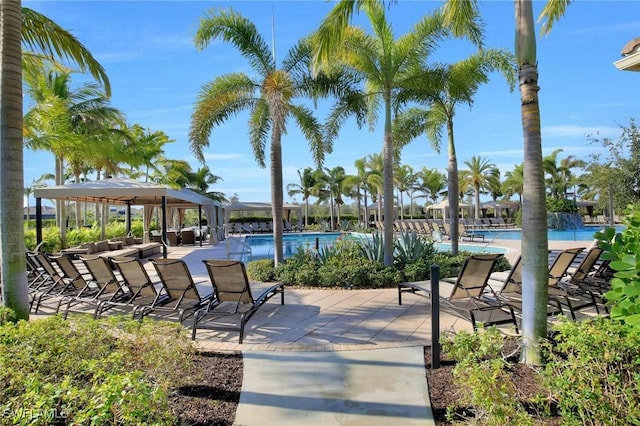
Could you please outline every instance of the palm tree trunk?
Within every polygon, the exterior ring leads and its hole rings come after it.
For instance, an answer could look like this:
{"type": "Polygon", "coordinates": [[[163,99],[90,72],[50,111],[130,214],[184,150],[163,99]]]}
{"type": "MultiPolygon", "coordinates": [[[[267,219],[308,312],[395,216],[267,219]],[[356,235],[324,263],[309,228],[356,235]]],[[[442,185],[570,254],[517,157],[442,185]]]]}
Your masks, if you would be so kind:
{"type": "Polygon", "coordinates": [[[521,245],[522,265],[523,315],[522,319],[523,341],[522,362],[538,365],[543,363],[540,339],[547,337],[548,267],[548,247],[544,175],[542,155],[538,93],[538,75],[536,63],[536,45],[532,3],[527,0],[517,0],[515,4],[516,8],[516,52],[519,68],[518,73],[520,87],[524,154],[524,175],[522,213],[522,241],[521,245]]]}
{"type": "Polygon", "coordinates": [[[1,299],[4,305],[14,310],[18,318],[28,320],[29,316],[29,305],[26,272],[23,219],[23,194],[24,190],[23,173],[23,120],[21,50],[21,1],[0,1],[0,50],[1,54],[0,75],[0,177],[2,183],[0,187],[0,281],[2,285],[1,299]]]}
{"type": "Polygon", "coordinates": [[[450,219],[450,231],[451,251],[453,255],[458,255],[458,233],[459,191],[458,172],[456,152],[454,143],[453,124],[450,119],[447,123],[448,147],[448,195],[450,219]]]}
{"type": "Polygon", "coordinates": [[[393,236],[394,207],[393,186],[393,162],[394,158],[393,145],[391,126],[392,122],[391,115],[390,95],[387,95],[385,110],[385,122],[384,145],[383,159],[384,163],[383,172],[383,192],[384,214],[384,266],[393,266],[393,249],[394,245],[393,236]]]}
{"type": "Polygon", "coordinates": [[[270,155],[271,169],[271,193],[272,205],[273,227],[274,253],[274,261],[276,266],[284,261],[283,248],[283,190],[282,165],[282,157],[281,134],[275,124],[272,135],[270,155]]]}

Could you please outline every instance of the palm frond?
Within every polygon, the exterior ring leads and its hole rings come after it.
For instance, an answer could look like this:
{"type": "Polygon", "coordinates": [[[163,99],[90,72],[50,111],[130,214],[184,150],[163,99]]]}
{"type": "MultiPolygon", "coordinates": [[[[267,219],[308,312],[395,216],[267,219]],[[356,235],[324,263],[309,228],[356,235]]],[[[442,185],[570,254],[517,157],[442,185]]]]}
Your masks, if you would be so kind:
{"type": "Polygon", "coordinates": [[[41,52],[45,55],[71,61],[78,65],[83,72],[88,72],[103,85],[108,97],[111,93],[110,82],[104,69],[85,46],[69,32],[45,16],[27,7],[22,7],[22,42],[30,50],[41,52]]]}
{"type": "Polygon", "coordinates": [[[206,48],[212,40],[220,37],[225,41],[234,45],[249,62],[253,69],[257,71],[264,78],[276,69],[275,60],[268,45],[262,37],[253,23],[249,20],[231,9],[226,10],[217,8],[212,8],[206,12],[204,17],[200,21],[199,27],[194,38],[195,45],[200,50],[206,48]]]}
{"type": "Polygon", "coordinates": [[[255,93],[259,86],[243,73],[223,75],[203,86],[199,94],[192,116],[189,136],[191,149],[199,160],[203,161],[202,149],[209,145],[209,137],[214,126],[221,124],[229,117],[252,105],[256,102],[255,93]]]}

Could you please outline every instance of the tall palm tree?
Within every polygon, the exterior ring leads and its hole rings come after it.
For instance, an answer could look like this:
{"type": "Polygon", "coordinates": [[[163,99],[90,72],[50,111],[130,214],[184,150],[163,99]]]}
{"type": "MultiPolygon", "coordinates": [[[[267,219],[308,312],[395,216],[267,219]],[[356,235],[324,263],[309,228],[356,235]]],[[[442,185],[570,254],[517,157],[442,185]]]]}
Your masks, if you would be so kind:
{"type": "Polygon", "coordinates": [[[480,194],[482,190],[488,189],[490,180],[495,179],[499,176],[499,170],[487,159],[480,156],[474,156],[469,160],[465,160],[465,164],[468,168],[467,173],[465,173],[463,178],[464,184],[468,184],[473,189],[475,209],[474,213],[476,218],[480,217],[480,194]]]}
{"type": "MultiPolygon", "coordinates": [[[[452,29],[445,26],[442,14],[437,11],[421,20],[405,35],[396,40],[392,28],[386,19],[385,6],[382,1],[348,1],[342,0],[332,10],[322,23],[317,32],[318,47],[316,57],[318,64],[339,62],[344,64],[366,82],[366,105],[369,112],[368,117],[375,120],[378,116],[377,111],[381,104],[384,121],[384,137],[383,146],[384,166],[383,170],[384,232],[384,265],[393,265],[393,222],[394,218],[393,175],[394,155],[397,151],[392,134],[392,107],[397,107],[399,91],[406,87],[406,83],[416,77],[416,65],[427,57],[435,48],[441,39],[449,35],[452,29]],[[355,8],[364,11],[373,29],[370,35],[361,29],[347,26],[355,8]]],[[[472,21],[467,21],[468,25],[453,28],[453,35],[465,35],[475,40],[479,39],[480,28],[472,21]]]]}
{"type": "Polygon", "coordinates": [[[565,199],[567,196],[567,191],[569,187],[573,186],[576,182],[576,178],[572,172],[572,169],[577,168],[582,168],[586,167],[586,162],[582,160],[577,158],[573,155],[569,155],[561,160],[559,169],[561,173],[562,177],[563,189],[563,195],[565,199]]]}
{"type": "Polygon", "coordinates": [[[14,310],[18,318],[29,319],[29,304],[25,269],[26,271],[23,219],[23,190],[22,101],[20,27],[21,5],[19,0],[10,2],[0,2],[0,51],[2,55],[0,59],[0,135],[0,198],[0,279],[2,283],[1,301],[4,305],[14,310]]]}
{"type": "MultiPolygon", "coordinates": [[[[110,106],[108,100],[101,87],[93,83],[86,83],[77,88],[71,88],[71,70],[52,69],[25,69],[24,78],[29,97],[34,103],[25,115],[25,145],[32,149],[43,149],[51,152],[55,158],[55,173],[57,186],[64,183],[62,178],[66,160],[71,160],[76,178],[79,179],[80,170],[87,159],[95,159],[104,153],[104,137],[113,137],[109,134],[115,122],[122,120],[121,112],[110,106]]],[[[57,204],[57,216],[61,234],[61,242],[64,248],[66,241],[66,215],[64,205],[60,200],[57,204]]],[[[78,204],[76,213],[80,211],[78,204]]]]}
{"type": "MultiPolygon", "coordinates": [[[[412,188],[415,183],[416,179],[416,175],[412,167],[408,165],[399,165],[394,172],[394,180],[395,186],[398,192],[398,199],[401,219],[404,219],[404,210],[403,193],[408,192],[412,188]]],[[[412,201],[410,206],[412,209],[412,201]]]]}
{"type": "Polygon", "coordinates": [[[23,199],[23,161],[22,152],[23,146],[22,133],[23,129],[22,106],[22,71],[21,64],[23,57],[21,46],[21,39],[27,48],[54,57],[64,57],[79,65],[82,70],[89,70],[94,77],[103,82],[106,92],[110,93],[109,82],[103,69],[86,48],[68,32],[43,16],[27,8],[22,8],[20,0],[0,3],[0,49],[2,53],[0,61],[0,135],[0,179],[3,183],[0,187],[0,265],[2,288],[2,303],[16,312],[18,318],[28,319],[28,304],[24,239],[22,223],[23,199]]]}
{"type": "Polygon", "coordinates": [[[502,192],[510,199],[511,195],[516,194],[518,195],[518,200],[521,205],[522,201],[522,197],[524,182],[524,163],[516,165],[512,171],[505,172],[505,178],[502,184],[502,192]]]}
{"type": "Polygon", "coordinates": [[[309,197],[312,195],[313,189],[317,182],[316,181],[313,171],[311,167],[306,167],[301,174],[300,170],[297,171],[300,180],[300,184],[294,183],[287,184],[287,190],[290,197],[300,193],[305,204],[305,217],[304,224],[306,228],[308,226],[309,206],[309,197]]]}
{"type": "MultiPolygon", "coordinates": [[[[515,76],[513,72],[513,56],[504,50],[496,49],[486,49],[478,52],[456,63],[432,69],[425,69],[421,77],[413,82],[413,92],[418,94],[417,101],[426,104],[427,108],[410,108],[399,116],[397,126],[402,129],[400,133],[403,138],[409,139],[425,132],[435,151],[440,151],[442,129],[446,127],[448,160],[448,197],[450,213],[452,253],[458,253],[458,205],[459,183],[457,159],[454,136],[454,119],[457,105],[463,103],[473,106],[473,97],[481,85],[488,82],[491,72],[500,71],[512,89],[515,83],[515,76]]],[[[471,12],[470,17],[476,16],[471,12]]]]}
{"type": "Polygon", "coordinates": [[[437,203],[438,200],[442,192],[446,189],[447,183],[447,177],[436,169],[430,169],[424,166],[423,166],[417,175],[417,179],[416,190],[423,192],[425,198],[427,198],[433,203],[437,203]]]}
{"type": "Polygon", "coordinates": [[[148,182],[150,170],[157,170],[156,166],[157,162],[164,154],[163,148],[165,144],[175,142],[167,134],[162,131],[153,131],[150,129],[145,129],[137,123],[132,126],[127,127],[125,131],[130,142],[128,148],[131,152],[131,159],[129,163],[133,168],[144,167],[145,182],[148,182]]]}
{"type": "MultiPolygon", "coordinates": [[[[523,316],[522,323],[524,348],[522,352],[523,362],[530,364],[541,364],[543,360],[540,342],[547,334],[548,266],[548,246],[544,176],[542,164],[542,152],[538,90],[538,77],[535,27],[532,2],[528,0],[515,0],[515,27],[516,31],[515,46],[516,63],[520,90],[524,156],[524,178],[522,212],[522,240],[523,316]]],[[[547,33],[551,30],[553,23],[563,16],[570,0],[547,1],[540,18],[548,20],[543,27],[543,32],[547,33]]],[[[445,15],[453,21],[469,10],[477,11],[477,0],[447,0],[445,7],[445,15]]]]}
{"type": "Polygon", "coordinates": [[[372,177],[376,176],[378,179],[368,179],[369,187],[371,191],[372,201],[377,203],[378,216],[379,220],[382,218],[382,208],[384,185],[384,168],[385,160],[383,154],[379,153],[375,153],[373,154],[369,154],[366,158],[365,166],[367,167],[367,173],[372,177]]]}
{"type": "Polygon", "coordinates": [[[331,152],[331,140],[323,137],[321,126],[314,116],[311,108],[295,102],[296,98],[304,96],[316,97],[328,93],[321,90],[320,80],[328,84],[321,88],[334,87],[329,80],[320,75],[314,81],[309,70],[311,51],[306,39],[293,47],[287,54],[279,69],[276,64],[276,58],[252,22],[231,10],[210,9],[201,20],[195,38],[195,44],[200,49],[206,48],[210,42],[219,38],[234,45],[247,60],[259,77],[253,78],[243,73],[224,74],[203,86],[192,115],[190,135],[191,146],[198,159],[203,160],[202,149],[208,145],[211,132],[215,126],[221,125],[227,118],[243,110],[250,110],[249,137],[258,165],[265,168],[265,147],[270,133],[270,158],[272,210],[274,229],[274,259],[276,264],[283,261],[282,235],[283,227],[282,135],[286,133],[287,119],[293,118],[311,145],[311,150],[317,167],[321,167],[325,152],[331,152]]]}

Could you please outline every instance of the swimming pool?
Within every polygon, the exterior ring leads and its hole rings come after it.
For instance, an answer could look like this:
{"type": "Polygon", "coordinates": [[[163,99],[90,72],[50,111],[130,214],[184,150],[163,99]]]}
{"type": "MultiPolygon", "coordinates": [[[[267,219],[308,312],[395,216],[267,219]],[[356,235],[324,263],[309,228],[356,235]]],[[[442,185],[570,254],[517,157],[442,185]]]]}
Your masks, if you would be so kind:
{"type": "MultiPolygon", "coordinates": [[[[316,233],[295,233],[283,235],[284,257],[289,257],[296,253],[300,249],[306,250],[311,249],[315,249],[333,244],[340,238],[366,238],[369,234],[348,233],[332,232],[334,233],[321,232],[316,233]]],[[[244,261],[273,258],[274,254],[273,235],[252,235],[246,237],[246,242],[251,248],[251,259],[242,259],[244,261]]],[[[496,253],[505,253],[507,249],[500,247],[488,247],[486,246],[459,244],[459,250],[462,251],[496,253]]],[[[449,251],[451,247],[449,243],[437,243],[438,251],[449,251]]]]}
{"type": "MultiPolygon", "coordinates": [[[[594,239],[594,233],[604,228],[601,226],[597,227],[591,226],[581,228],[564,230],[548,229],[548,240],[553,241],[590,241],[594,239]]],[[[500,239],[509,240],[521,240],[522,235],[520,230],[502,229],[493,229],[489,230],[477,230],[474,232],[484,234],[486,240],[500,239]]],[[[616,227],[617,231],[621,231],[624,227],[616,227]]]]}
{"type": "MultiPolygon", "coordinates": [[[[311,233],[303,233],[283,234],[283,243],[284,257],[286,258],[296,253],[300,249],[313,249],[335,243],[338,238],[345,234],[338,232],[327,233],[325,232],[311,233]]],[[[273,258],[274,254],[273,235],[252,235],[246,237],[246,242],[251,248],[252,253],[251,260],[273,258]]]]}

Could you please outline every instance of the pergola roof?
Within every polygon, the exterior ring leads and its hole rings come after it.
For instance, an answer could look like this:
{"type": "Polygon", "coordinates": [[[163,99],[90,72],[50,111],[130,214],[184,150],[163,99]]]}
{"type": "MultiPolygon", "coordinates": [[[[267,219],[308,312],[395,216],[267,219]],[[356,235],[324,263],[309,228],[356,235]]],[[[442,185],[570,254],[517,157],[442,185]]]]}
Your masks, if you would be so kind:
{"type": "Polygon", "coordinates": [[[192,207],[200,205],[214,205],[219,204],[212,199],[187,189],[178,190],[152,183],[142,182],[130,179],[111,178],[90,182],[83,182],[57,186],[36,188],[34,192],[35,198],[55,199],[82,202],[128,205],[160,205],[164,196],[168,206],[175,207],[192,207]]]}

